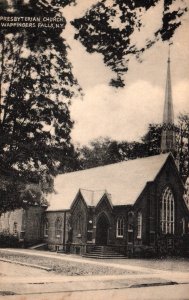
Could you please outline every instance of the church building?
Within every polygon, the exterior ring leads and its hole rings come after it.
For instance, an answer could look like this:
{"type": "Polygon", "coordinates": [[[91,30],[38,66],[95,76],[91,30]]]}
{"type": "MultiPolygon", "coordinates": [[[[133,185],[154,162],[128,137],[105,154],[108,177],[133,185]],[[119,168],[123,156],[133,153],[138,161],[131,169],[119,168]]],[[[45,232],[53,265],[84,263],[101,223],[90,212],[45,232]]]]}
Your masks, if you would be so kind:
{"type": "Polygon", "coordinates": [[[57,176],[54,183],[55,193],[48,196],[49,207],[47,209],[42,207],[34,206],[26,210],[22,209],[3,214],[0,219],[0,232],[6,229],[11,233],[15,234],[27,245],[41,243],[51,250],[69,252],[95,258],[116,257],[150,256],[171,254],[180,255],[189,253],[189,210],[184,197],[185,191],[184,185],[181,179],[173,156],[175,148],[174,120],[171,85],[170,62],[169,57],[168,64],[161,145],[161,154],[154,156],[125,161],[104,166],[69,173],[57,176]]]}

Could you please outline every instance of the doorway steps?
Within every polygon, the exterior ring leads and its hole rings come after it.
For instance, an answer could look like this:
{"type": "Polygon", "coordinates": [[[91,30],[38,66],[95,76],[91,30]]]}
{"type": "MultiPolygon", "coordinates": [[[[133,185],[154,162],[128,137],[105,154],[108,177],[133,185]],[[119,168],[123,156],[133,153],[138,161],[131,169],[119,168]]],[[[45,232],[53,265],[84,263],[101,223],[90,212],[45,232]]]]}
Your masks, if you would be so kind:
{"type": "Polygon", "coordinates": [[[116,247],[108,246],[94,246],[90,251],[90,252],[84,254],[83,256],[88,258],[103,259],[121,259],[126,258],[126,256],[122,254],[117,251],[116,252],[116,247]]]}
{"type": "Polygon", "coordinates": [[[29,247],[29,249],[36,250],[47,250],[48,246],[47,248],[47,243],[39,243],[41,244],[37,244],[29,247]]]}

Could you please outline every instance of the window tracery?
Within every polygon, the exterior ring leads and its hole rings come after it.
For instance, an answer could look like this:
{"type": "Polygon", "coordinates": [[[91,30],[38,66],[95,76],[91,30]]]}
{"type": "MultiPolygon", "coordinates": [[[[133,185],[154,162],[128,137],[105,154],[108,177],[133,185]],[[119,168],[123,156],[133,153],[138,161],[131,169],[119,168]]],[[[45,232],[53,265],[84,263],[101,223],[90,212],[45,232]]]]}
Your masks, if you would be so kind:
{"type": "Polygon", "coordinates": [[[163,234],[174,234],[175,226],[175,205],[173,193],[169,187],[166,187],[162,195],[160,211],[160,222],[161,230],[163,234]]]}

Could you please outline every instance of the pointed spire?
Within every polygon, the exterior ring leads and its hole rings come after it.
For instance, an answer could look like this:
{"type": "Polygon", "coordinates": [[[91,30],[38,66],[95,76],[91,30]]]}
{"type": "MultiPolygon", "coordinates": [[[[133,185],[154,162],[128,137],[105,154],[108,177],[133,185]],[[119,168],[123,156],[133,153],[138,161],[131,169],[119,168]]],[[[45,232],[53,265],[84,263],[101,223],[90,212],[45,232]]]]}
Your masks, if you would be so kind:
{"type": "Polygon", "coordinates": [[[166,153],[164,152],[174,151],[175,147],[175,142],[174,123],[174,116],[173,107],[172,92],[171,79],[170,60],[170,43],[169,46],[169,51],[167,65],[167,76],[166,83],[165,98],[164,107],[163,120],[163,124],[161,142],[161,152],[166,153]]]}

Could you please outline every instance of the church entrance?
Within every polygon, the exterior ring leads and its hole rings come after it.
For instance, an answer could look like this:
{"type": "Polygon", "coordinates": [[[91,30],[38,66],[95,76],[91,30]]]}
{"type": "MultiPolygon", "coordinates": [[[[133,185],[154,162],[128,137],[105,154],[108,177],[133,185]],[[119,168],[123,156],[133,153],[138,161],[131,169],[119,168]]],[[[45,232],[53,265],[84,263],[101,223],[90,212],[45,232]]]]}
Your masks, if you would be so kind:
{"type": "Polygon", "coordinates": [[[99,245],[104,246],[102,245],[107,245],[108,239],[108,233],[110,225],[108,220],[106,216],[103,214],[98,220],[96,228],[96,245],[99,245]]]}

